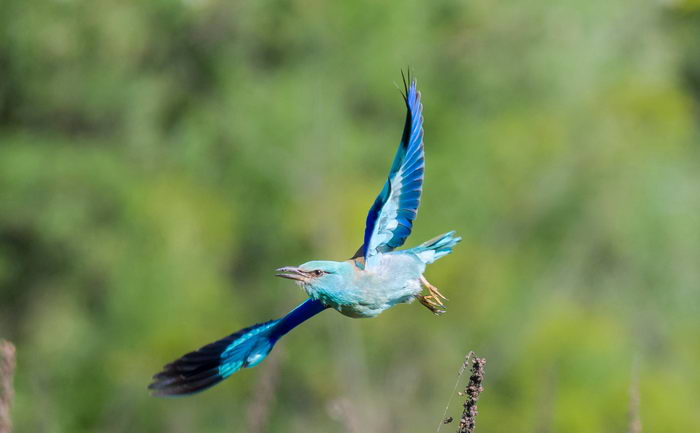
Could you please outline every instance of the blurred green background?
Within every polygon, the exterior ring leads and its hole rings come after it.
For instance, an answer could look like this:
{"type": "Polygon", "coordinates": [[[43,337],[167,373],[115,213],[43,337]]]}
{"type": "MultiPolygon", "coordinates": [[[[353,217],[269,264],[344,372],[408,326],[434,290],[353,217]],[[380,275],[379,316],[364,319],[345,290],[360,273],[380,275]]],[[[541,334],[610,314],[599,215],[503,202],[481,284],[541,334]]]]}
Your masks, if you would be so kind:
{"type": "MultiPolygon", "coordinates": [[[[472,350],[488,359],[486,385],[479,407],[478,432],[619,432],[628,430],[631,381],[638,374],[641,420],[645,432],[700,432],[700,138],[698,131],[700,84],[700,1],[409,1],[399,2],[243,1],[3,0],[0,15],[0,335],[19,346],[14,419],[17,432],[432,432],[440,419],[465,352],[472,350]],[[273,276],[274,268],[318,258],[345,259],[360,245],[366,212],[384,181],[403,127],[404,107],[395,84],[410,65],[423,93],[427,163],[424,198],[409,247],[454,228],[465,239],[452,255],[431,266],[426,276],[449,296],[448,313],[438,319],[418,304],[397,307],[373,320],[352,320],[328,311],[291,333],[261,366],[241,372],[214,389],[189,399],[154,399],[145,390],[151,375],[177,356],[252,323],[279,316],[305,298],[300,288],[273,276]]],[[[454,399],[449,414],[458,415],[461,403],[454,399]]]]}

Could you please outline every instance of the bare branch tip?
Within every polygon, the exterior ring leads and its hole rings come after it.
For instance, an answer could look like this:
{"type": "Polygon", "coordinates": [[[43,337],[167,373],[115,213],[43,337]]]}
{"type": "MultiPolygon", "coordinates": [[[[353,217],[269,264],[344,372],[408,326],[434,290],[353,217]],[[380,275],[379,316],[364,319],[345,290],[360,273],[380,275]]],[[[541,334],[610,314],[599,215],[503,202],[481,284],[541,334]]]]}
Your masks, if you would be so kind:
{"type": "Polygon", "coordinates": [[[12,426],[10,416],[11,403],[14,395],[13,382],[13,377],[16,364],[16,350],[14,345],[9,341],[0,339],[0,433],[10,433],[12,426]]]}

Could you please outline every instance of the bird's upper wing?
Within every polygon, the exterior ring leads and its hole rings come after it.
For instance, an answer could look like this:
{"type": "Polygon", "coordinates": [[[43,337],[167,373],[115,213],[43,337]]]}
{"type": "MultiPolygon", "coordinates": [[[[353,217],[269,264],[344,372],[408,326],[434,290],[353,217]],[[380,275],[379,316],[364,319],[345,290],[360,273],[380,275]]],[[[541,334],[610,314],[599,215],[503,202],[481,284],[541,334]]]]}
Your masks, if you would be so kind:
{"type": "Polygon", "coordinates": [[[366,260],[379,253],[390,251],[402,245],[411,232],[413,220],[415,219],[420,200],[424,175],[424,167],[423,124],[421,96],[417,90],[415,80],[410,81],[410,75],[408,83],[404,77],[405,100],[407,111],[403,135],[386,182],[383,188],[370,209],[367,218],[363,244],[353,258],[362,258],[366,260]]]}

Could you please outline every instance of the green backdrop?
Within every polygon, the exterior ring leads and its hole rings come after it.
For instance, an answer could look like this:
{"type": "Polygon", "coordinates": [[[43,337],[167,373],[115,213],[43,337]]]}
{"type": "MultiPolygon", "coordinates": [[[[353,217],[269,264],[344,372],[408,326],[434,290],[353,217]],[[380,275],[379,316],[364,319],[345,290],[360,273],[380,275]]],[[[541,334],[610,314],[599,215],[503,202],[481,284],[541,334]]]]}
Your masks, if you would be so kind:
{"type": "MultiPolygon", "coordinates": [[[[628,432],[631,392],[638,395],[644,432],[700,432],[700,161],[698,126],[700,83],[700,4],[696,1],[459,1],[347,2],[248,0],[124,1],[120,0],[4,0],[0,13],[0,334],[18,345],[14,422],[17,432],[430,432],[438,424],[465,352],[474,350],[488,361],[478,420],[478,432],[628,432]],[[427,169],[424,197],[409,247],[454,228],[464,239],[452,255],[431,266],[426,276],[449,297],[448,313],[437,319],[418,304],[397,307],[373,320],[352,320],[328,311],[291,333],[262,366],[241,372],[209,392],[186,399],[154,399],[145,390],[151,375],[176,356],[252,323],[280,316],[305,297],[291,282],[273,278],[275,268],[321,258],[347,259],[360,245],[366,212],[382,185],[403,126],[404,107],[396,85],[407,65],[418,78],[424,104],[427,169]]],[[[461,406],[455,398],[449,413],[456,416],[461,406]]]]}

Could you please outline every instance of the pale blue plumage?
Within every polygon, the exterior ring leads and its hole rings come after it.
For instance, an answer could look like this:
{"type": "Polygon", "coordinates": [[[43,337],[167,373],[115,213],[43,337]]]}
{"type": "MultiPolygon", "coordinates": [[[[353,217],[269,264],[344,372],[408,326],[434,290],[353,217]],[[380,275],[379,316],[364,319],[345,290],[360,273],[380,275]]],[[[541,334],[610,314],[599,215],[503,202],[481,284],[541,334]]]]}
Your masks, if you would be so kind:
{"type": "Polygon", "coordinates": [[[296,326],[327,308],[332,308],[349,317],[362,318],[373,317],[397,304],[418,300],[435,314],[444,313],[443,295],[423,277],[427,265],[448,254],[460,240],[452,231],[411,249],[396,251],[410,234],[420,201],[424,172],[423,120],[421,98],[415,83],[409,78],[408,82],[404,81],[404,95],[407,111],[402,138],[385,184],[368,213],[363,244],[353,258],[343,261],[310,261],[298,267],[280,267],[278,276],[295,280],[310,297],[283,318],[251,326],[187,354],[164,367],[163,371],[154,376],[154,381],[149,387],[155,395],[184,395],[199,392],[214,385],[242,368],[252,367],[263,361],[278,340],[296,326]],[[427,289],[427,296],[421,293],[427,289]]]}
{"type": "Polygon", "coordinates": [[[413,249],[377,254],[377,262],[374,267],[362,269],[354,260],[338,262],[332,261],[314,261],[303,264],[298,269],[307,273],[319,270],[324,274],[311,278],[294,278],[312,299],[317,299],[347,316],[358,318],[374,317],[389,308],[399,303],[412,302],[423,289],[420,280],[426,266],[451,251],[451,248],[461,239],[454,236],[454,232],[450,232],[413,249]]]}

